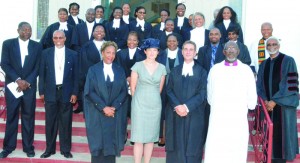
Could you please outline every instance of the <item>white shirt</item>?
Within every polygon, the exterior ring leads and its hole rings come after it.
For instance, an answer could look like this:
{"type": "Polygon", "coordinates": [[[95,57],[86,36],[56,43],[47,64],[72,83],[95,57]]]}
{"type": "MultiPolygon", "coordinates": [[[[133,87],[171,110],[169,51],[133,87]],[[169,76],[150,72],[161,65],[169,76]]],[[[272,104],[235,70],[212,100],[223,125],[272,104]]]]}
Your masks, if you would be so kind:
{"type": "Polygon", "coordinates": [[[25,41],[24,41],[19,38],[18,41],[19,39],[19,44],[21,56],[21,64],[23,68],[25,60],[25,59],[28,54],[28,49],[29,39],[25,41]]]}
{"type": "Polygon", "coordinates": [[[205,29],[202,25],[202,27],[197,27],[190,31],[190,36],[191,34],[190,40],[196,43],[196,48],[197,54],[199,49],[199,48],[203,46],[204,46],[205,38],[205,29]]]}
{"type": "Polygon", "coordinates": [[[168,58],[173,59],[175,59],[177,57],[178,49],[179,48],[175,49],[176,50],[172,51],[169,49],[167,49],[168,57],[168,58]]]}
{"type": "Polygon", "coordinates": [[[61,30],[68,31],[67,24],[67,22],[59,22],[60,26],[59,25],[59,30],[61,30]]]}
{"type": "Polygon", "coordinates": [[[105,80],[107,80],[107,76],[109,76],[111,82],[115,81],[114,80],[114,74],[112,68],[112,64],[107,64],[103,62],[103,66],[104,65],[103,69],[105,80]]]}
{"type": "Polygon", "coordinates": [[[182,71],[182,75],[186,77],[187,76],[193,76],[193,71],[194,61],[190,62],[192,63],[188,63],[184,62],[183,65],[182,71]]]}
{"type": "Polygon", "coordinates": [[[113,26],[111,27],[115,28],[115,29],[120,27],[120,20],[122,19],[114,19],[113,22],[113,26]]]}
{"type": "Polygon", "coordinates": [[[144,31],[144,27],[145,23],[144,19],[142,20],[141,20],[137,18],[136,19],[137,23],[136,27],[142,26],[141,27],[142,31],[144,31]]]}
{"type": "Polygon", "coordinates": [[[101,48],[104,42],[105,41],[98,41],[94,39],[93,41],[96,47],[99,52],[100,57],[102,60],[101,52],[101,48]]]}
{"type": "Polygon", "coordinates": [[[75,16],[71,15],[76,25],[77,24],[79,23],[78,18],[78,16],[75,16]]]}
{"type": "Polygon", "coordinates": [[[129,15],[123,15],[122,17],[124,22],[127,24],[129,24],[129,15]]]}
{"type": "Polygon", "coordinates": [[[223,20],[223,23],[226,29],[227,30],[231,21],[230,19],[226,20],[223,20]]]}
{"type": "Polygon", "coordinates": [[[178,15],[177,19],[178,18],[177,26],[180,27],[181,30],[182,25],[183,27],[184,19],[184,15],[183,17],[179,17],[178,15]]]}
{"type": "Polygon", "coordinates": [[[160,26],[161,24],[160,29],[162,32],[165,28],[165,23],[163,22],[161,22],[160,26]]]}
{"type": "Polygon", "coordinates": [[[65,60],[65,45],[64,47],[59,49],[60,48],[55,47],[54,54],[55,73],[56,85],[64,84],[63,83],[64,70],[65,60]]]}
{"type": "Polygon", "coordinates": [[[95,18],[95,22],[97,23],[101,23],[100,22],[102,18],[95,18]]]}
{"type": "Polygon", "coordinates": [[[90,40],[92,34],[93,28],[95,23],[93,21],[92,23],[86,22],[87,27],[88,31],[88,36],[90,40]]]}
{"type": "Polygon", "coordinates": [[[128,48],[129,50],[129,56],[130,60],[132,60],[136,51],[137,47],[133,49],[128,48]]]}

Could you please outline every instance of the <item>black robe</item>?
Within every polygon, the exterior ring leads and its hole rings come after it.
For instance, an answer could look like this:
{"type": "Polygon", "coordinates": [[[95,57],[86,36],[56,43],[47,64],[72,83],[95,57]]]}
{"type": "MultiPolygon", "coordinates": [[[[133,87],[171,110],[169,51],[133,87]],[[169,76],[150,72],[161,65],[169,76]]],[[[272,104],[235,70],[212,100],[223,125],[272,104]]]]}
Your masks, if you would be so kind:
{"type": "Polygon", "coordinates": [[[127,86],[125,74],[123,69],[117,64],[113,63],[112,67],[114,74],[114,80],[109,91],[105,80],[103,69],[103,62],[99,62],[90,68],[86,80],[84,94],[84,110],[88,142],[90,150],[92,156],[99,156],[102,149],[103,155],[106,156],[110,155],[119,156],[121,151],[124,149],[124,143],[127,123],[125,118],[127,111],[125,106],[124,108],[124,103],[126,100],[127,90],[127,86]],[[107,106],[111,106],[116,108],[114,117],[108,117],[103,114],[103,108],[107,106]]]}
{"type": "Polygon", "coordinates": [[[257,78],[257,92],[260,97],[264,100],[273,100],[276,104],[273,111],[269,113],[270,117],[273,122],[273,151],[272,158],[279,158],[289,160],[293,160],[299,152],[298,142],[297,119],[297,107],[299,104],[299,87],[298,74],[296,64],[293,58],[284,54],[280,53],[277,57],[273,59],[269,58],[261,63],[258,73],[257,78]]]}
{"type": "Polygon", "coordinates": [[[207,71],[195,62],[193,69],[193,76],[188,76],[186,77],[182,76],[182,70],[183,64],[176,67],[171,71],[168,83],[167,90],[167,94],[169,98],[169,104],[166,111],[166,141],[167,163],[186,163],[201,162],[204,143],[203,142],[205,124],[204,123],[204,112],[206,104],[207,90],[207,71]],[[189,114],[185,117],[181,117],[173,110],[177,106],[185,103],[189,110],[189,114]],[[194,161],[190,161],[190,158],[198,158],[194,161]]]}

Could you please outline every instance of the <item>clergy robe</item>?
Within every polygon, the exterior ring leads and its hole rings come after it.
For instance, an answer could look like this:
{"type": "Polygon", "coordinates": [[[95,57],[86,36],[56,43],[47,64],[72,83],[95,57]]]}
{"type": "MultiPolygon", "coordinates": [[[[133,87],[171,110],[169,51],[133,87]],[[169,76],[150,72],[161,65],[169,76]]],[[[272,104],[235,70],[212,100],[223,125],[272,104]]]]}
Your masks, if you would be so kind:
{"type": "Polygon", "coordinates": [[[206,103],[206,99],[207,73],[196,61],[193,67],[193,76],[188,76],[186,77],[182,76],[183,63],[173,69],[170,74],[169,81],[168,79],[167,93],[169,100],[169,105],[166,111],[166,148],[167,156],[166,163],[200,163],[202,159],[203,146],[204,116],[204,111],[206,103]],[[173,110],[177,105],[181,105],[185,103],[189,110],[189,114],[185,117],[181,117],[173,110]]]}
{"type": "MultiPolygon", "coordinates": [[[[86,23],[80,23],[75,26],[72,35],[71,44],[71,48],[79,53],[82,46],[89,41],[94,39],[93,34],[92,32],[90,36],[89,36],[88,32],[88,28],[86,23]]],[[[94,27],[98,24],[94,23],[94,27]]]]}
{"type": "MultiPolygon", "coordinates": [[[[70,14],[68,17],[67,23],[75,27],[77,25],[74,20],[72,16],[70,14]]],[[[78,24],[83,23],[85,22],[81,19],[77,17],[78,21],[78,24]]]]}
{"type": "Polygon", "coordinates": [[[84,94],[84,110],[87,133],[87,137],[90,151],[92,156],[99,156],[103,151],[103,155],[106,156],[112,155],[115,156],[120,156],[120,152],[124,149],[124,143],[127,123],[123,116],[127,111],[125,106],[124,108],[124,101],[126,101],[127,90],[127,86],[125,74],[123,69],[117,64],[113,63],[112,67],[114,75],[114,80],[112,83],[111,89],[108,89],[105,79],[103,69],[103,62],[99,62],[91,67],[88,72],[85,85],[84,94]],[[111,106],[116,108],[114,117],[108,117],[104,115],[103,110],[107,106],[111,106]]]}
{"type": "MultiPolygon", "coordinates": [[[[161,40],[160,41],[159,46],[160,44],[160,50],[165,50],[167,47],[167,36],[168,36],[165,31],[166,30],[162,31],[159,35],[157,39],[161,40]]],[[[183,44],[183,40],[181,35],[179,33],[173,32],[171,33],[175,35],[176,35],[178,43],[178,47],[181,48],[183,44]]]]}
{"type": "Polygon", "coordinates": [[[255,79],[250,67],[237,60],[237,66],[226,66],[224,61],[213,66],[210,71],[208,76],[207,97],[208,103],[210,104],[211,108],[208,131],[205,148],[205,156],[204,163],[246,163],[247,161],[248,140],[249,136],[248,121],[247,117],[248,109],[254,109],[257,102],[255,79]]]}
{"type": "Polygon", "coordinates": [[[273,100],[276,104],[272,112],[269,112],[270,117],[273,122],[273,151],[272,158],[280,158],[288,160],[293,160],[299,152],[298,142],[297,119],[297,113],[296,109],[299,104],[299,86],[297,68],[294,59],[291,57],[281,53],[277,57],[273,59],[269,58],[260,65],[257,77],[257,92],[260,97],[264,100],[273,100]]]}

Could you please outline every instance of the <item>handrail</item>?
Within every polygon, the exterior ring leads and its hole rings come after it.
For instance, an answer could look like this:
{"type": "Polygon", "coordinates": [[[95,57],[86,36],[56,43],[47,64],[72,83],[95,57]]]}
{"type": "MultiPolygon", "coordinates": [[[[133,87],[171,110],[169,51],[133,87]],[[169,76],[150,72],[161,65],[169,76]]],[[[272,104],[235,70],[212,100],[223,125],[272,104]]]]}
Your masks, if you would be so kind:
{"type": "Polygon", "coordinates": [[[249,111],[248,115],[249,129],[251,143],[252,143],[255,154],[255,162],[258,163],[271,163],[272,153],[273,133],[273,124],[271,120],[268,112],[266,109],[266,107],[262,98],[258,97],[258,103],[254,111],[249,111]]]}

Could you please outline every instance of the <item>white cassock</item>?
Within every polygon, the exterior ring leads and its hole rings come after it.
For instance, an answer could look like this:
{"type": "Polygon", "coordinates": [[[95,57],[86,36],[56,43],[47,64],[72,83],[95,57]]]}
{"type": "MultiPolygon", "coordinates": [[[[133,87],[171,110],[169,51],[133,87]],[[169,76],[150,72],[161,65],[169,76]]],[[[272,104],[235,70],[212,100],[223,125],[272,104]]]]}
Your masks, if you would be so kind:
{"type": "Polygon", "coordinates": [[[238,60],[236,66],[226,66],[224,61],[213,66],[208,76],[208,82],[207,89],[208,95],[207,99],[211,107],[208,132],[205,148],[205,152],[204,163],[246,163],[247,161],[248,140],[249,136],[248,121],[247,117],[248,109],[254,109],[257,102],[256,85],[253,73],[248,65],[244,64],[238,60]]]}

